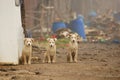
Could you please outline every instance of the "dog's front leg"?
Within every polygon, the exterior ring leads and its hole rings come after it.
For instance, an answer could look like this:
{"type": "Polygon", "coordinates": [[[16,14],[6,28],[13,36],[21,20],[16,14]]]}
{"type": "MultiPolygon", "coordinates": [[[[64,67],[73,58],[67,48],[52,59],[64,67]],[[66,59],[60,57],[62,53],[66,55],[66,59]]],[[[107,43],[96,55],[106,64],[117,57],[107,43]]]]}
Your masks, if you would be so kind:
{"type": "Polygon", "coordinates": [[[70,51],[69,55],[70,59],[70,62],[72,62],[72,53],[70,51]]]}
{"type": "Polygon", "coordinates": [[[29,55],[28,60],[28,64],[31,64],[31,55],[29,55]]]}
{"type": "Polygon", "coordinates": [[[56,59],[56,53],[53,57],[52,62],[53,63],[55,63],[56,59]]]}
{"type": "Polygon", "coordinates": [[[24,60],[23,64],[27,64],[26,56],[24,54],[23,58],[23,62],[24,60]]]}
{"type": "Polygon", "coordinates": [[[77,49],[74,57],[74,62],[77,62],[78,51],[77,49]]]}
{"type": "Polygon", "coordinates": [[[48,63],[51,63],[50,55],[48,55],[48,63]]]}

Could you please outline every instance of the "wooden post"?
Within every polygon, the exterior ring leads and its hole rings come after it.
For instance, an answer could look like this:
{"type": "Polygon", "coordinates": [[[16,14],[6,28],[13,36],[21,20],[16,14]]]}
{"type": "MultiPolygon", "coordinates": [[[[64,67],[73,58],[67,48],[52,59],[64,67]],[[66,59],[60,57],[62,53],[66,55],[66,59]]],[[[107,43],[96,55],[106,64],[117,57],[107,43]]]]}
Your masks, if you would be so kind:
{"type": "Polygon", "coordinates": [[[22,25],[24,32],[25,37],[27,37],[27,33],[25,23],[25,9],[24,4],[25,6],[24,1],[25,0],[21,0],[21,16],[22,20],[21,18],[22,22],[22,25]]]}

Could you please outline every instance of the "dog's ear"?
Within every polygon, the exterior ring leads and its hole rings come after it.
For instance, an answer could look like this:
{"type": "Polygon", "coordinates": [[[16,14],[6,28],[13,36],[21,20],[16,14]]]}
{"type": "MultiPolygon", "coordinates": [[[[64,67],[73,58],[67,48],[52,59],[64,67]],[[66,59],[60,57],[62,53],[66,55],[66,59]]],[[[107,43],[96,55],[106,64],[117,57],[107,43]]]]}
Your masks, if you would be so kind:
{"type": "Polygon", "coordinates": [[[76,33],[75,34],[77,38],[77,40],[81,37],[76,33]]]}
{"type": "Polygon", "coordinates": [[[57,38],[54,38],[54,41],[57,41],[57,38]]]}
{"type": "Polygon", "coordinates": [[[76,33],[75,34],[78,38],[78,34],[76,33]]]}
{"type": "Polygon", "coordinates": [[[49,39],[51,38],[47,38],[47,41],[51,40],[49,39]]]}
{"type": "Polygon", "coordinates": [[[34,42],[34,40],[35,39],[31,38],[32,42],[34,42]]]}
{"type": "Polygon", "coordinates": [[[24,41],[26,41],[26,38],[24,38],[24,41]]]}
{"type": "Polygon", "coordinates": [[[24,44],[26,40],[26,39],[25,37],[24,40],[24,44]]]}

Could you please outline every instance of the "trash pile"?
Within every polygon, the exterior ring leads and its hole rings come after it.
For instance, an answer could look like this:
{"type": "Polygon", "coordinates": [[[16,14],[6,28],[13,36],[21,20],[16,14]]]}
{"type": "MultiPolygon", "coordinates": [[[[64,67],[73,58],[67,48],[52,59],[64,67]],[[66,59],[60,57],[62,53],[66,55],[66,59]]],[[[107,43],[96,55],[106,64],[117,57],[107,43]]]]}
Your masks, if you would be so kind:
{"type": "Polygon", "coordinates": [[[120,32],[120,18],[119,20],[120,16],[120,12],[116,13],[112,13],[112,11],[110,10],[102,14],[100,14],[90,18],[89,25],[87,25],[88,27],[84,30],[86,30],[86,34],[87,34],[88,41],[94,41],[92,42],[103,41],[101,42],[110,41],[120,41],[120,34],[119,36],[120,32]],[[117,18],[116,16],[117,14],[117,18]]]}

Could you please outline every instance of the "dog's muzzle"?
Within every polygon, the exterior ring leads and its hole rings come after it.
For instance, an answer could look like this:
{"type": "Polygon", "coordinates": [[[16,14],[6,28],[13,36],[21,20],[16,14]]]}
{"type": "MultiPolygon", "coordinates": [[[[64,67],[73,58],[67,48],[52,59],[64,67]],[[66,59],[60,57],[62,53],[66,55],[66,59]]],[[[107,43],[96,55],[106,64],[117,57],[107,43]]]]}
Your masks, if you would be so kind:
{"type": "Polygon", "coordinates": [[[50,47],[53,47],[53,45],[50,45],[50,47]]]}
{"type": "Polygon", "coordinates": [[[75,41],[76,40],[71,41],[74,43],[75,41]]]}
{"type": "Polygon", "coordinates": [[[31,44],[26,44],[29,46],[31,46],[31,44]]]}

